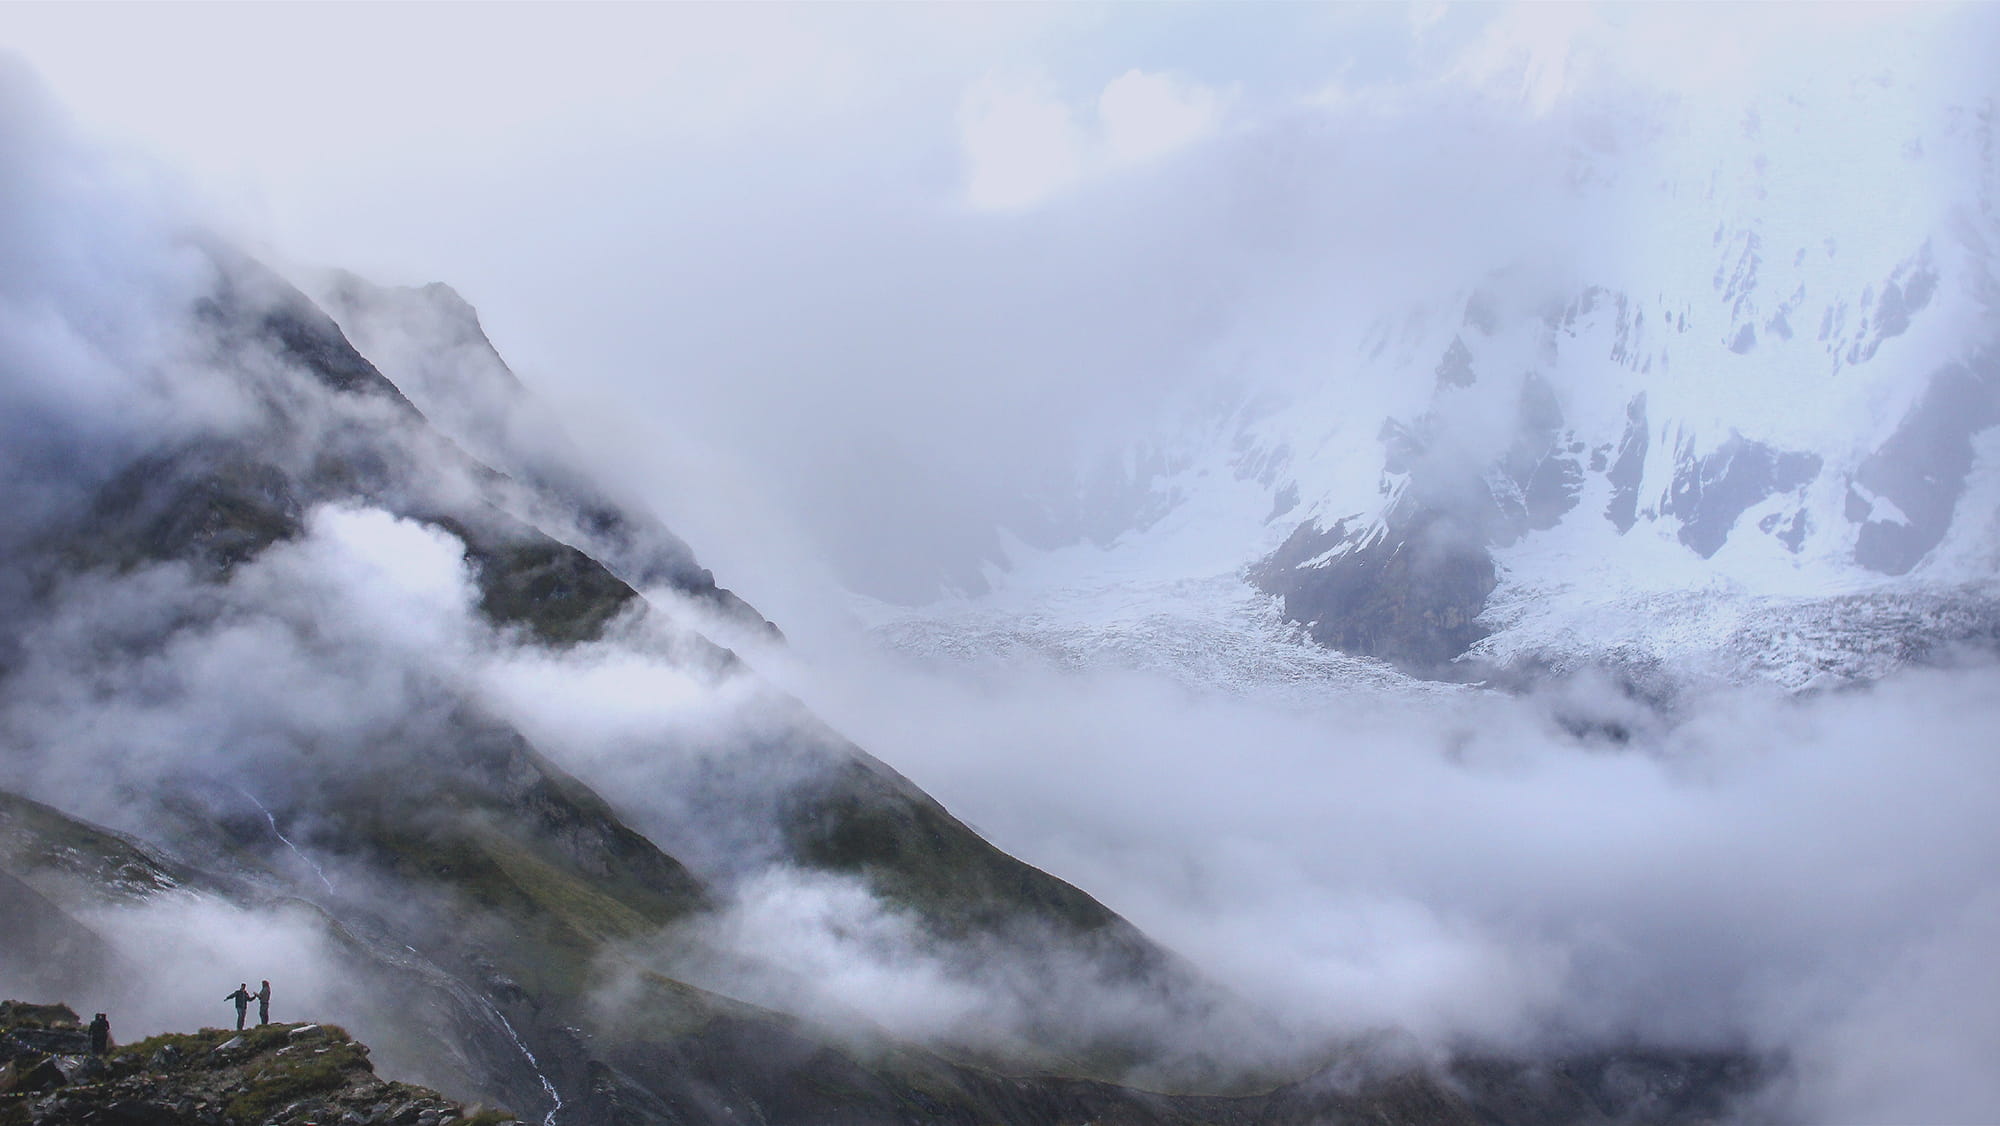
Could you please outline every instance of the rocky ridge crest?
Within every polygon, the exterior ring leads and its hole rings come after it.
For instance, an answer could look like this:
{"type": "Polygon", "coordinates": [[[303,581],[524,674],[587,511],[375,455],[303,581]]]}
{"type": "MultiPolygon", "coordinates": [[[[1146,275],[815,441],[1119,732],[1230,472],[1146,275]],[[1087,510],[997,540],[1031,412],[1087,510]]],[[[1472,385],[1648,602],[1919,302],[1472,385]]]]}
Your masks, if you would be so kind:
{"type": "Polygon", "coordinates": [[[429,1089],[376,1077],[367,1047],[336,1026],[307,1023],[266,1025],[239,1032],[216,1029],[158,1035],[96,1055],[90,1052],[89,1034],[67,1005],[4,1001],[0,1011],[0,1124],[7,1126],[221,1126],[331,1124],[342,1126],[493,1126],[517,1121],[512,1113],[462,1104],[429,1089]]]}

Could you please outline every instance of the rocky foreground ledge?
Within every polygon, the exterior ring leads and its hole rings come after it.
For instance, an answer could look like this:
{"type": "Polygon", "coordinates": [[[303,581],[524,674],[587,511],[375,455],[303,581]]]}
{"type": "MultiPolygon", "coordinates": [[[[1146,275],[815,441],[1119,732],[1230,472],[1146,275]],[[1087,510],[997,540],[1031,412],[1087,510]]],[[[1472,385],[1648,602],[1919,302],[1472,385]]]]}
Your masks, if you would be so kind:
{"type": "Polygon", "coordinates": [[[167,1033],[91,1055],[88,1031],[69,1007],[0,1000],[0,1126],[426,1126],[494,1126],[517,1121],[509,1112],[465,1106],[426,1088],[380,1079],[374,1073],[368,1048],[334,1025],[274,1024],[237,1032],[210,1028],[187,1034],[167,1033]]]}

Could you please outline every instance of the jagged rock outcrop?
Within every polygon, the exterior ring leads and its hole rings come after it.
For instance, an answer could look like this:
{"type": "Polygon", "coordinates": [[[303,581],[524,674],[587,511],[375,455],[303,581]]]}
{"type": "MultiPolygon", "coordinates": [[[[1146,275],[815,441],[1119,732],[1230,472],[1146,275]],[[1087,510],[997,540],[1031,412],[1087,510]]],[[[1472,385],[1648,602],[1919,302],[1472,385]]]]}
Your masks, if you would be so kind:
{"type": "Polygon", "coordinates": [[[1845,516],[1859,527],[1855,548],[1856,561],[1872,570],[1893,575],[1906,574],[1944,539],[1975,462],[1974,435],[2000,423],[2000,352],[1990,351],[1942,369],[1932,376],[1922,396],[1899,422],[1894,432],[1857,467],[1846,489],[1845,516]]]}
{"type": "Polygon", "coordinates": [[[1433,675],[1487,634],[1476,619],[1497,582],[1495,564],[1477,530],[1445,513],[1413,505],[1393,507],[1381,530],[1354,529],[1346,518],[1323,530],[1309,521],[1301,524],[1278,550],[1252,571],[1251,578],[1260,588],[1281,598],[1285,619],[1303,624],[1318,643],[1352,654],[1379,657],[1416,674],[1433,675]]]}
{"type": "Polygon", "coordinates": [[[468,1106],[428,1089],[376,1077],[368,1048],[337,1027],[317,1024],[274,1024],[237,1032],[216,1029],[158,1035],[92,1055],[88,1033],[68,1006],[0,1001],[0,1126],[321,1126],[490,1126],[517,1121],[509,1112],[468,1106]]]}
{"type": "Polygon", "coordinates": [[[666,585],[751,628],[774,634],[777,628],[728,589],[718,586],[712,572],[698,564],[691,548],[642,507],[622,502],[581,468],[583,455],[505,362],[486,336],[476,310],[449,286],[383,287],[341,270],[317,279],[315,289],[331,316],[409,398],[437,431],[520,486],[515,499],[526,518],[637,588],[666,585]]]}
{"type": "MultiPolygon", "coordinates": [[[[1994,348],[1976,335],[1955,343],[1963,359],[1936,368],[1928,353],[1882,351],[1932,305],[1938,274],[1927,243],[1885,280],[1865,288],[1856,307],[1830,306],[1817,341],[1799,340],[1791,352],[1817,352],[1851,397],[1865,372],[1879,380],[1874,398],[1909,405],[1887,421],[1856,412],[1814,449],[1703,414],[1699,421],[1662,411],[1663,398],[1689,412],[1697,401],[1664,375],[1689,333],[1688,310],[1593,286],[1538,321],[1498,322],[1477,292],[1434,363],[1435,381],[1423,411],[1384,421],[1375,502],[1313,505],[1285,541],[1246,569],[1252,584],[1283,599],[1283,614],[1329,648],[1386,659],[1418,675],[1463,676],[1445,668],[1494,632],[1483,614],[1507,572],[1501,556],[1560,527],[1553,556],[1571,569],[1590,543],[1598,556],[1638,558],[1668,542],[1701,560],[1728,559],[1755,578],[1813,566],[1858,582],[1913,573],[1944,544],[1979,464],[1979,437],[2000,423],[1994,348]],[[1646,541],[1643,549],[1605,544],[1605,524],[1618,539],[1646,541]],[[1526,372],[1501,366],[1531,355],[1526,372]],[[1585,495],[1599,498],[1589,511],[1576,512],[1585,495]],[[1909,397],[1894,385],[1900,381],[1923,392],[1909,397]]],[[[1731,317],[1720,355],[1701,345],[1707,368],[1692,378],[1719,384],[1707,398],[1735,403],[1768,431],[1798,431],[1789,403],[1821,392],[1787,384],[1804,360],[1769,361],[1777,376],[1758,370],[1760,346],[1788,342],[1804,284],[1774,310],[1757,304],[1764,251],[1754,232],[1726,240],[1718,229],[1715,295],[1731,317]],[[1725,383],[1720,371],[1742,385],[1773,384],[1759,395],[1725,383]]],[[[1560,587],[1568,576],[1522,565],[1516,581],[1560,587]]],[[[1294,482],[1280,479],[1272,491],[1286,511],[1302,503],[1294,482]]],[[[1264,439],[1271,449],[1297,449],[1305,436],[1283,429],[1264,439]]]]}

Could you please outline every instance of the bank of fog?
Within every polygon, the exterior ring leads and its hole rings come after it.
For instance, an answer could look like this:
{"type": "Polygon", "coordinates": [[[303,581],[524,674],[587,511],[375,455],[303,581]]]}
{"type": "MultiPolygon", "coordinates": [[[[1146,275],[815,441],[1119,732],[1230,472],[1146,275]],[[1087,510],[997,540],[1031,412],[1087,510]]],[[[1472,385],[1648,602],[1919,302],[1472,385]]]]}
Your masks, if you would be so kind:
{"type": "MultiPolygon", "coordinates": [[[[1629,1041],[1783,1050],[1793,1059],[1797,1115],[1962,1120],[2000,1103],[2000,1085],[1984,1065],[2000,1042],[1985,955],[2000,939],[2000,840],[1989,826],[2000,780],[1987,748],[2000,719],[2000,674],[1990,665],[1907,672],[1865,690],[1796,700],[1742,689],[1688,701],[1674,722],[1646,722],[1611,690],[1582,683],[1549,695],[1331,693],[1315,707],[1193,693],[1146,676],[1010,667],[926,669],[808,643],[792,653],[748,651],[751,663],[1013,853],[1084,887],[1270,1015],[1271,1042],[1334,1041],[1388,1027],[1429,1042],[1532,1051],[1629,1041]],[[1569,733],[1582,712],[1642,733],[1624,746],[1569,733]]],[[[173,659],[131,665],[100,644],[117,599],[75,606],[17,676],[6,714],[23,748],[67,748],[65,756],[11,759],[19,789],[101,818],[104,776],[186,768],[192,755],[221,776],[263,775],[262,741],[212,735],[275,722],[305,738],[354,740],[355,710],[322,706],[327,685],[354,683],[430,684],[479,698],[665,841],[683,808],[674,788],[703,773],[700,760],[828,737],[752,671],[690,659],[670,612],[626,625],[609,641],[562,652],[511,646],[480,622],[456,541],[380,512],[329,510],[312,518],[308,537],[242,569],[225,594],[201,586],[142,601],[156,610],[216,596],[238,604],[224,629],[171,627],[173,659]]],[[[810,985],[784,999],[819,1016],[850,1012],[917,1039],[952,1034],[981,1019],[1045,1021],[1054,998],[1035,974],[983,973],[923,939],[918,924],[854,886],[776,867],[721,871],[691,854],[728,900],[707,939],[777,971],[766,982],[810,985]]],[[[246,960],[206,939],[156,966],[141,1022],[184,1027],[212,1006],[180,982],[246,960]]],[[[178,924],[168,903],[138,915],[88,919],[124,950],[153,945],[147,934],[247,935],[233,916],[178,924]]],[[[1162,1016],[1112,996],[1075,991],[1092,1018],[1144,1023],[1162,1016]]],[[[297,965],[322,961],[302,939],[287,978],[298,1000],[340,1009],[297,965]]],[[[162,571],[114,581],[157,596],[162,571]]],[[[430,697],[382,692],[404,716],[430,697]]]]}
{"type": "Polygon", "coordinates": [[[1764,1048],[1790,1057],[1798,1114],[1939,1120],[2000,1107],[2000,1082],[1982,1062],[2000,1048],[2000,998],[1981,956],[2000,942],[2000,836],[1990,821],[2000,787],[1990,734],[2000,728],[2000,670],[1989,663],[1905,672],[1863,690],[1796,699],[1752,689],[1711,692],[1657,722],[1609,687],[1582,681],[1539,696],[1330,693],[1316,706],[1196,693],[1142,675],[985,664],[943,669],[846,653],[843,660],[767,658],[764,664],[837,726],[916,780],[1005,849],[1082,886],[1303,1034],[1341,1035],[1392,1026],[1439,1044],[1466,1040],[1521,1050],[1627,1041],[1764,1048]],[[1581,715],[1641,732],[1625,745],[1572,733],[1581,715]]]}

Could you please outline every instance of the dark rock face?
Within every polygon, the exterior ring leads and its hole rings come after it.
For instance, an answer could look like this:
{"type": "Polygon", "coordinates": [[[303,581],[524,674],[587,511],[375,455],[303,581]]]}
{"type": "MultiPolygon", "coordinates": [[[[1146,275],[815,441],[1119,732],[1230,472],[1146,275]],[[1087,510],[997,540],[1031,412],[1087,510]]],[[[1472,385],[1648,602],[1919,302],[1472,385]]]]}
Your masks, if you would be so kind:
{"type": "MultiPolygon", "coordinates": [[[[1864,291],[1859,310],[1861,318],[1856,334],[1845,355],[1847,363],[1865,362],[1873,357],[1885,341],[1907,332],[1915,315],[1927,308],[1936,291],[1940,277],[1928,244],[1914,256],[1899,266],[1878,290],[1864,291]]],[[[1847,310],[1843,307],[1840,312],[1842,320],[1847,310]]]]}
{"type": "Polygon", "coordinates": [[[1345,652],[1382,658],[1415,673],[1434,673],[1486,635],[1475,619],[1497,583],[1496,567],[1479,531],[1435,510],[1419,509],[1402,518],[1393,517],[1384,533],[1369,539],[1367,529],[1351,529],[1346,519],[1323,531],[1307,521],[1251,574],[1252,581],[1260,588],[1283,599],[1286,619],[1305,624],[1316,642],[1345,652]],[[1308,567],[1306,563],[1330,551],[1340,553],[1326,563],[1308,567]]]}
{"type": "MultiPolygon", "coordinates": [[[[1251,570],[1249,578],[1258,588],[1284,599],[1284,618],[1305,625],[1317,642],[1344,652],[1383,658],[1416,675],[1434,675],[1487,634],[1476,620],[1498,580],[1491,548],[1511,544],[1532,530],[1552,528],[1578,503],[1584,479],[1585,446],[1564,429],[1565,417],[1552,387],[1538,373],[1525,375],[1514,405],[1512,437],[1490,466],[1469,465],[1455,450],[1433,446],[1440,422],[1430,413],[1409,424],[1387,419],[1380,430],[1386,474],[1408,476],[1404,488],[1387,507],[1377,526],[1354,515],[1325,528],[1311,520],[1301,523],[1279,549],[1251,570]]],[[[1462,341],[1455,341],[1451,356],[1465,351],[1462,341]]],[[[1441,409],[1463,409],[1447,401],[1441,409]]]]}
{"type": "MultiPolygon", "coordinates": [[[[1776,494],[1803,488],[1819,475],[1823,461],[1817,454],[1780,451],[1732,433],[1729,439],[1707,456],[1696,458],[1684,443],[1661,515],[1678,515],[1683,523],[1677,538],[1705,559],[1713,556],[1726,541],[1738,518],[1749,508],[1776,494]]],[[[1804,536],[1802,525],[1796,534],[1804,536]]]]}
{"type": "MultiPolygon", "coordinates": [[[[262,388],[269,415],[247,434],[195,436],[135,460],[99,489],[85,518],[59,535],[63,566],[126,569],[142,563],[175,560],[200,563],[218,577],[275,543],[299,537],[309,508],[327,502],[357,501],[442,528],[464,541],[481,595],[481,607],[495,622],[519,624],[540,641],[559,646],[591,639],[638,595],[598,560],[489,503],[467,502],[438,476],[456,477],[460,485],[506,487],[508,480],[435,433],[405,397],[349,344],[333,321],[296,291],[252,262],[230,260],[219,289],[200,309],[224,349],[262,388]],[[312,399],[311,387],[286,386],[284,373],[298,373],[319,387],[325,402],[312,399]],[[264,373],[273,359],[280,374],[264,373]]],[[[691,560],[668,551],[676,571],[645,576],[665,581],[758,623],[764,622],[691,560]]],[[[587,511],[587,522],[605,541],[631,545],[640,534],[607,502],[587,511]]]]}
{"type": "MultiPolygon", "coordinates": [[[[1680,543],[1702,558],[1713,558],[1754,508],[1756,529],[1796,556],[1826,527],[1805,508],[1808,491],[1826,470],[1820,453],[1782,448],[1733,431],[1709,453],[1697,455],[1695,434],[1674,437],[1671,480],[1648,484],[1648,463],[1659,461],[1648,397],[1641,391],[1627,402],[1622,435],[1577,435],[1551,385],[1535,371],[1522,376],[1511,420],[1480,418],[1468,412],[1495,410],[1494,372],[1480,371],[1479,337],[1469,328],[1452,338],[1436,368],[1430,410],[1413,420],[1388,419],[1382,426],[1384,507],[1378,512],[1319,513],[1248,574],[1255,586],[1284,599],[1284,614],[1331,648],[1388,658],[1408,669],[1435,668],[1484,636],[1476,621],[1495,574],[1491,553],[1567,519],[1595,474],[1610,488],[1603,515],[1621,535],[1645,521],[1672,517],[1680,543]]],[[[1860,525],[1856,559],[1874,570],[1904,574],[1942,540],[1973,462],[1972,435],[2000,422],[2000,359],[1986,353],[1937,375],[1927,396],[1850,482],[1846,519],[1860,525]]],[[[1746,237],[1714,280],[1737,314],[1727,343],[1740,354],[1755,350],[1761,332],[1787,337],[1799,296],[1761,312],[1749,298],[1760,263],[1756,238],[1746,237]]],[[[1931,303],[1938,281],[1926,250],[1908,262],[1865,299],[1867,347],[1907,330],[1911,316],[1931,303]]],[[[1629,315],[1627,298],[1592,288],[1565,308],[1544,313],[1548,333],[1574,335],[1578,318],[1609,301],[1617,306],[1617,337],[1610,359],[1624,364],[1644,314],[1629,315]]]]}
{"type": "Polygon", "coordinates": [[[86,566],[106,565],[122,569],[145,561],[196,560],[220,571],[245,561],[272,544],[301,534],[306,504],[293,477],[240,445],[220,441],[190,445],[171,453],[141,458],[113,479],[96,497],[84,533],[68,541],[70,562],[86,566]]]}
{"type": "Polygon", "coordinates": [[[347,500],[373,504],[448,531],[463,541],[481,594],[481,607],[494,622],[520,624],[547,644],[568,644],[597,637],[606,623],[637,596],[633,589],[589,556],[491,508],[480,512],[476,523],[443,512],[426,498],[381,483],[406,468],[399,461],[368,468],[345,458],[318,458],[302,470],[267,448],[237,440],[198,441],[139,461],[114,478],[97,496],[85,522],[63,536],[62,552],[69,566],[125,568],[148,562],[192,561],[219,575],[277,543],[303,535],[305,513],[314,504],[347,500]]]}
{"type": "Polygon", "coordinates": [[[1461,338],[1455,338],[1435,370],[1439,387],[1470,387],[1476,382],[1476,375],[1471,365],[1471,353],[1461,338]]]}
{"type": "Polygon", "coordinates": [[[1791,552],[1796,554],[1802,549],[1805,539],[1812,532],[1814,526],[1809,513],[1800,508],[1788,517],[1776,513],[1768,515],[1759,521],[1759,530],[1774,536],[1791,552]]]}
{"type": "Polygon", "coordinates": [[[610,620],[639,597],[631,587],[583,551],[521,526],[497,529],[467,525],[447,516],[430,521],[463,541],[481,595],[480,608],[493,622],[521,624],[536,639],[551,645],[567,645],[598,638],[610,620]]]}
{"type": "Polygon", "coordinates": [[[1515,438],[1505,454],[1498,474],[1488,474],[1484,482],[1500,512],[1500,524],[1490,526],[1490,540],[1496,545],[1510,544],[1528,531],[1552,528],[1577,504],[1583,478],[1580,443],[1565,440],[1563,429],[1564,417],[1553,389],[1542,375],[1530,372],[1523,381],[1518,401],[1515,438]]]}
{"type": "MultiPolygon", "coordinates": [[[[633,588],[670,587],[714,607],[729,619],[775,636],[777,629],[732,592],[717,585],[712,573],[698,564],[691,548],[642,506],[622,503],[583,470],[575,445],[546,414],[486,337],[475,309],[448,287],[436,283],[415,289],[376,286],[352,274],[337,273],[324,297],[361,349],[414,333],[424,342],[415,358],[405,350],[385,353],[403,364],[384,372],[437,432],[511,484],[532,510],[529,516],[558,542],[586,554],[593,565],[633,588]]],[[[293,362],[328,368],[322,380],[335,387],[360,354],[319,356],[308,349],[294,349],[293,362]]],[[[301,318],[319,327],[314,340],[340,330],[315,308],[301,318]]],[[[576,631],[566,623],[552,633],[544,620],[527,619],[545,639],[576,631]]],[[[563,619],[586,619],[591,615],[561,612],[563,619]]]]}
{"type": "Polygon", "coordinates": [[[1607,471],[1607,478],[1613,489],[1613,494],[1605,514],[1621,534],[1629,531],[1637,521],[1637,498],[1650,441],[1645,394],[1641,391],[1626,407],[1627,422],[1615,459],[1607,471]]]}
{"type": "Polygon", "coordinates": [[[0,1096],[12,1095],[23,1096],[54,1090],[65,1085],[67,1080],[54,1058],[33,1055],[23,1052],[0,1069],[0,1096]]]}
{"type": "Polygon", "coordinates": [[[1300,498],[1297,483],[1289,483],[1274,495],[1272,510],[1262,523],[1269,524],[1295,509],[1298,505],[1300,498]]]}
{"type": "Polygon", "coordinates": [[[1523,490],[1526,524],[1531,530],[1553,529],[1578,502],[1583,480],[1582,464],[1574,457],[1552,454],[1543,458],[1535,468],[1523,490]]]}
{"type": "Polygon", "coordinates": [[[1972,438],[1976,433],[2000,423],[2000,355],[1986,351],[1967,363],[1951,365],[1935,374],[1923,396],[1884,443],[1862,463],[1850,484],[1845,511],[1848,520],[1860,525],[1854,557],[1862,566],[1885,574],[1904,575],[1944,539],[1974,460],[1972,438]],[[1877,514],[1873,497],[1890,502],[1900,514],[1877,514]]]}
{"type": "MultiPolygon", "coordinates": [[[[1496,384],[1509,376],[1481,350],[1492,329],[1491,301],[1478,298],[1437,360],[1428,411],[1413,419],[1390,419],[1382,425],[1384,507],[1378,511],[1319,512],[1249,573],[1255,586],[1285,599],[1285,615],[1330,647],[1389,658],[1412,670],[1482,636],[1475,623],[1493,564],[1489,553],[1561,524],[1599,473],[1610,491],[1603,515],[1622,536],[1640,523],[1673,517],[1679,542],[1702,559],[1714,558],[1752,509],[1757,530],[1795,556],[1830,528],[1806,508],[1807,493],[1827,468],[1819,452],[1786,449],[1734,431],[1704,456],[1696,453],[1696,434],[1659,435],[1672,451],[1670,480],[1662,483],[1648,396],[1641,390],[1626,404],[1623,434],[1576,434],[1550,384],[1533,370],[1522,377],[1512,420],[1475,415],[1503,411],[1496,384]],[[1409,536],[1421,528],[1432,550],[1404,555],[1409,536]],[[1412,584],[1400,597],[1383,593],[1392,580],[1412,584]],[[1365,526],[1375,526],[1382,542],[1358,538],[1365,526]]],[[[1905,574],[1942,542],[1972,466],[1974,434],[2000,423],[2000,357],[1989,350],[1936,374],[1925,397],[1849,482],[1845,519],[1859,526],[1855,554],[1861,565],[1888,574],[1905,574]]],[[[1934,303],[1941,276],[1926,245],[1848,308],[1828,309],[1819,333],[1836,368],[1868,360],[1934,303]]],[[[1715,238],[1724,258],[1712,281],[1732,316],[1718,343],[1741,357],[1801,331],[1804,288],[1773,303],[1757,296],[1763,249],[1756,234],[1740,234],[1727,247],[1720,227],[1715,238]]],[[[1685,311],[1651,321],[1638,300],[1592,286],[1564,306],[1548,306],[1541,312],[1544,348],[1559,348],[1583,328],[1614,328],[1607,359],[1643,376],[1668,357],[1647,352],[1643,338],[1649,323],[1666,332],[1688,332],[1685,311]]],[[[1284,493],[1272,517],[1298,505],[1294,493],[1284,493]]]]}
{"type": "Polygon", "coordinates": [[[217,268],[215,291],[197,305],[196,314],[211,330],[224,352],[238,360],[244,350],[266,350],[279,362],[311,373],[326,387],[337,392],[378,397],[393,402],[415,414],[415,409],[399,389],[356,350],[332,319],[302,293],[260,263],[225,246],[211,244],[207,249],[217,268]]]}

